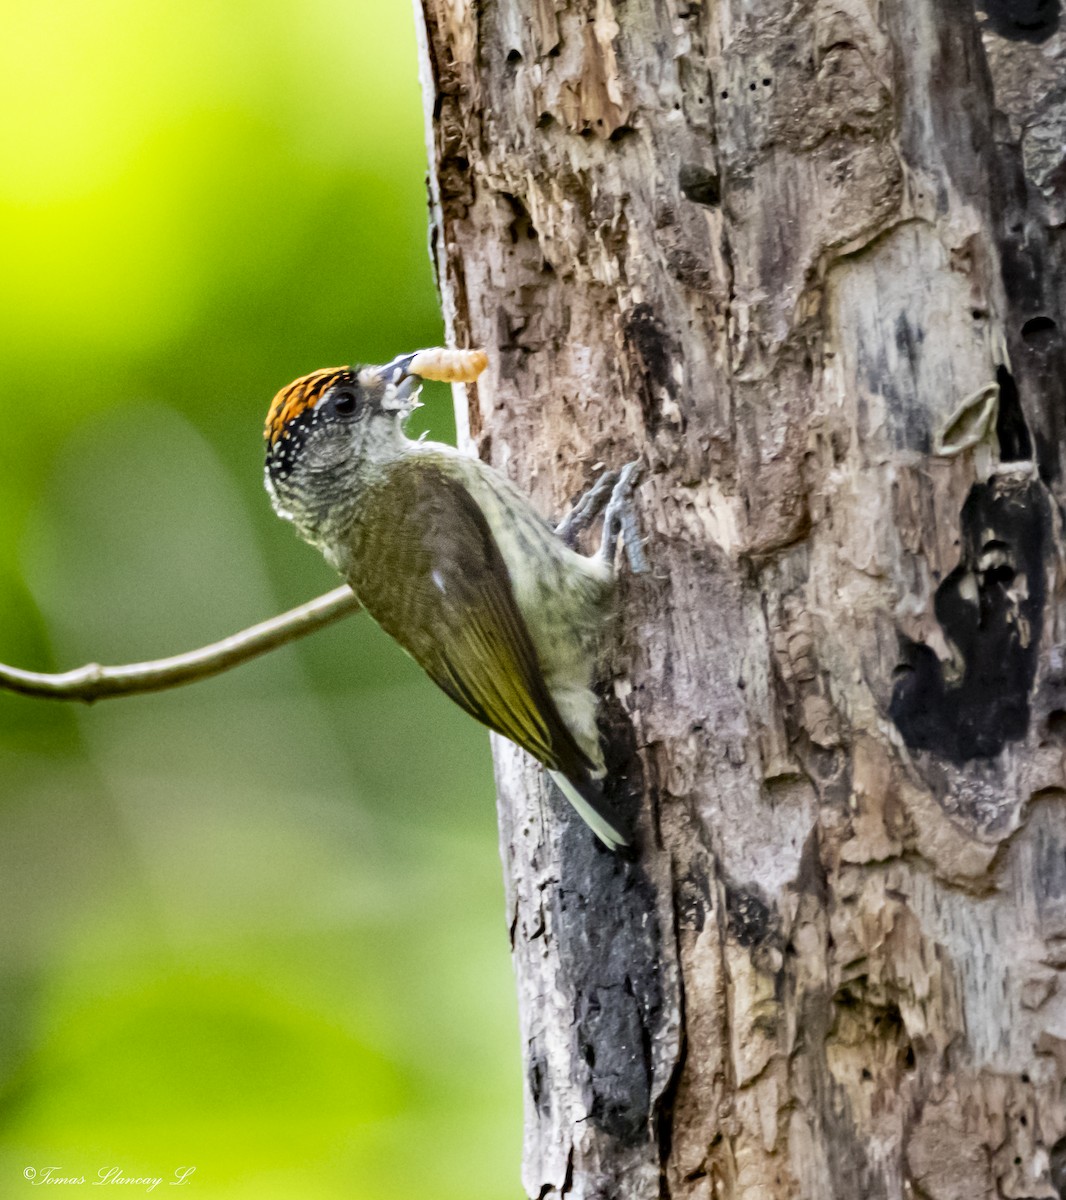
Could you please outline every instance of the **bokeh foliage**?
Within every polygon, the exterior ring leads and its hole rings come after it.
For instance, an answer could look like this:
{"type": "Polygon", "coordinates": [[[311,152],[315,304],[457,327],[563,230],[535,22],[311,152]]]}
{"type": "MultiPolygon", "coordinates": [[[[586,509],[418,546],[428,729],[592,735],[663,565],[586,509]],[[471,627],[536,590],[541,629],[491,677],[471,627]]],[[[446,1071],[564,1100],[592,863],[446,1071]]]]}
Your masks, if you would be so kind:
{"type": "MultiPolygon", "coordinates": [[[[25,1168],[163,1175],[191,1163],[196,1196],[261,1200],[515,1197],[520,1133],[518,1055],[486,736],[441,696],[365,618],[357,617],[227,676],[177,692],[75,708],[0,695],[0,1195],[30,1194],[25,1168]]],[[[0,0],[0,382],[6,399],[0,453],[0,659],[39,669],[155,657],[207,642],[334,586],[332,572],[271,515],[261,484],[260,428],[271,394],[298,373],[348,360],[378,361],[442,338],[425,243],[424,152],[413,21],[407,4],[327,1],[0,0]]],[[[443,388],[418,416],[438,434],[451,429],[443,388]]]]}

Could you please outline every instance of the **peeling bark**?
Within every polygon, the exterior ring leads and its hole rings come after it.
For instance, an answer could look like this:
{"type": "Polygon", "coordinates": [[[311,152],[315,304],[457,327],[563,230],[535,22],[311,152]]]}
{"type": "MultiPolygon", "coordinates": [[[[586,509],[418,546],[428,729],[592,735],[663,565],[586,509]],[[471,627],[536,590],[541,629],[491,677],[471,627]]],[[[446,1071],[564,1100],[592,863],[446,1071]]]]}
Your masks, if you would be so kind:
{"type": "Polygon", "coordinates": [[[616,800],[636,813],[642,852],[632,864],[603,851],[516,749],[496,742],[501,828],[526,1065],[525,1187],[530,1195],[849,1200],[1066,1197],[1066,643],[1061,542],[1066,366],[1061,297],[1066,293],[1066,44],[1057,0],[903,0],[765,0],[421,0],[435,256],[452,344],[486,346],[492,361],[459,417],[468,444],[527,488],[544,513],[560,513],[605,464],[643,455],[649,467],[640,497],[654,574],[623,581],[606,698],[616,800]]]}

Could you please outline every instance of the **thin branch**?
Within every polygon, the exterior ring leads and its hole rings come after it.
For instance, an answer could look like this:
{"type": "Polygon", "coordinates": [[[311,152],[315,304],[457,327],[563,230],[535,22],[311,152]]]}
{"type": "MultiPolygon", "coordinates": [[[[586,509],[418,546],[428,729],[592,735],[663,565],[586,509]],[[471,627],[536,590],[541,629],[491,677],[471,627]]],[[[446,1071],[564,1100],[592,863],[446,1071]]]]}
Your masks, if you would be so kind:
{"type": "Polygon", "coordinates": [[[311,633],[359,609],[360,605],[349,587],[344,585],[305,604],[204,647],[168,658],[118,666],[102,666],[94,663],[60,674],[46,674],[26,671],[0,664],[0,688],[33,697],[91,702],[101,699],[169,689],[218,674],[286,643],[311,633]]]}

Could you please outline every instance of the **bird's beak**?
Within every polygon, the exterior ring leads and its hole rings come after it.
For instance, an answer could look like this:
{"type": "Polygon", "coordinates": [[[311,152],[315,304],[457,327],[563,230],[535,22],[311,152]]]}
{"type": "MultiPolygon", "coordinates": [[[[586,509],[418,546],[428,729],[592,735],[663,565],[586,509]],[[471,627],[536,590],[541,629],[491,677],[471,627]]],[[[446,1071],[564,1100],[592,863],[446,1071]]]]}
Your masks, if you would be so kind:
{"type": "Polygon", "coordinates": [[[385,390],[381,405],[384,410],[402,411],[405,415],[421,405],[417,398],[424,382],[422,377],[408,370],[417,352],[398,357],[384,366],[364,368],[360,373],[360,383],[371,386],[384,384],[385,390]]]}
{"type": "Polygon", "coordinates": [[[386,400],[382,407],[393,406],[411,411],[422,403],[418,398],[422,388],[423,382],[422,378],[416,375],[403,375],[397,384],[388,384],[386,391],[386,400]]]}

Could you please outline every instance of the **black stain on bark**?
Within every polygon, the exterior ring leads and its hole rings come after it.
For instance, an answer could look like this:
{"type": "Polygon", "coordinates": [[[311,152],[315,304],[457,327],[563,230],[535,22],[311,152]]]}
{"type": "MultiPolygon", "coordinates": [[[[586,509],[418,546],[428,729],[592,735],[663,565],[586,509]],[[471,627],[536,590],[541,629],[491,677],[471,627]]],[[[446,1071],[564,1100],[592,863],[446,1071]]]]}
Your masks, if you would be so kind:
{"type": "Polygon", "coordinates": [[[726,884],[726,907],[729,932],[743,948],[750,949],[772,938],[777,931],[773,912],[755,891],[726,884]]]}
{"type": "Polygon", "coordinates": [[[652,1047],[662,1021],[663,997],[658,964],[661,948],[654,889],[641,868],[605,851],[595,850],[581,867],[570,859],[568,874],[583,881],[579,886],[561,886],[554,896],[553,925],[558,935],[561,982],[573,999],[574,1063],[591,1122],[626,1145],[644,1143],[650,1138],[652,1047]]]}
{"type": "Polygon", "coordinates": [[[675,345],[665,327],[648,304],[639,304],[630,311],[625,324],[625,339],[636,377],[640,385],[640,396],[645,424],[650,435],[654,435],[663,423],[662,404],[665,395],[673,400],[677,390],[673,375],[673,369],[677,354],[675,345]]]}
{"type": "Polygon", "coordinates": [[[898,352],[912,365],[917,364],[924,341],[924,330],[919,326],[912,326],[905,313],[900,313],[897,317],[895,331],[895,341],[898,352]]]}
{"type": "Polygon", "coordinates": [[[1051,1182],[1062,1200],[1066,1200],[1066,1137],[1061,1137],[1052,1147],[1049,1156],[1049,1173],[1051,1182]]]}
{"type": "Polygon", "coordinates": [[[999,386],[999,396],[996,429],[1001,462],[1031,460],[1033,455],[1032,442],[1021,406],[1018,389],[1011,372],[1001,364],[997,369],[997,382],[999,386]]]}
{"type": "Polygon", "coordinates": [[[1043,267],[1025,237],[1025,220],[1018,220],[1012,225],[1003,241],[1001,264],[1002,276],[1009,295],[1019,307],[1028,308],[1031,304],[1040,302],[1043,282],[1043,267]]]}
{"type": "Polygon", "coordinates": [[[1043,43],[1059,29],[1061,8],[1060,0],[980,0],[979,7],[985,14],[989,28],[999,35],[1010,40],[1043,43]]]}
{"type": "Polygon", "coordinates": [[[532,1051],[529,1056],[527,1068],[527,1080],[532,1101],[537,1112],[541,1117],[545,1116],[550,1109],[549,1096],[546,1086],[548,1075],[546,1064],[543,1054],[538,1051],[532,1051]]]}
{"type": "MultiPolygon", "coordinates": [[[[574,1061],[590,1121],[625,1145],[643,1144],[656,1137],[652,1124],[652,1060],[654,1044],[663,1027],[665,1003],[659,968],[663,938],[657,914],[655,889],[639,862],[606,849],[575,812],[565,806],[563,838],[564,881],[554,895],[552,927],[559,942],[560,984],[572,999],[574,1061]]],[[[605,797],[620,815],[622,827],[629,832],[645,789],[630,718],[616,698],[604,692],[603,730],[609,785],[605,797]]]]}
{"type": "Polygon", "coordinates": [[[889,711],[907,745],[959,764],[975,758],[995,758],[1008,742],[1023,738],[1030,724],[1030,695],[1036,671],[1046,595],[1045,560],[1051,545],[1051,514],[1044,487],[1033,479],[1019,482],[1000,477],[972,487],[960,518],[962,546],[960,563],[936,591],[935,614],[961,665],[961,677],[954,682],[945,678],[944,667],[931,648],[901,637],[901,660],[889,711]]]}
{"type": "Polygon", "coordinates": [[[678,879],[675,902],[679,926],[697,933],[702,932],[711,908],[709,893],[709,882],[705,871],[697,864],[693,862],[688,873],[678,879]]]}
{"type": "Polygon", "coordinates": [[[691,202],[707,207],[717,207],[721,201],[721,192],[720,179],[717,173],[697,164],[684,163],[679,170],[679,186],[682,193],[691,202]]]}
{"type": "MultiPolygon", "coordinates": [[[[617,697],[606,679],[595,688],[600,704],[599,724],[606,768],[606,775],[603,781],[604,800],[617,818],[618,827],[632,843],[636,837],[636,828],[647,788],[640,756],[637,750],[631,715],[617,697]]],[[[621,852],[624,857],[633,858],[636,852],[627,847],[621,852]]]]}
{"type": "Polygon", "coordinates": [[[1017,332],[1010,339],[1011,358],[1018,390],[1025,398],[1025,419],[1041,479],[1053,485],[1062,474],[1061,456],[1066,442],[1066,344],[1059,335],[1056,317],[1061,291],[1058,274],[1052,265],[1058,260],[1058,248],[1050,242],[1040,223],[1029,220],[1026,207],[1026,179],[1020,163],[1012,159],[1002,162],[1000,190],[1004,198],[1000,252],[1003,279],[1017,332]]]}
{"type": "MultiPolygon", "coordinates": [[[[899,313],[895,321],[894,338],[897,355],[890,359],[887,347],[878,340],[858,346],[858,371],[870,392],[882,396],[885,403],[887,428],[896,447],[927,454],[932,443],[928,410],[918,385],[919,362],[924,340],[924,330],[913,326],[905,313],[899,313]]],[[[858,433],[863,441],[872,435],[871,422],[864,394],[859,392],[858,433]]]]}
{"type": "Polygon", "coordinates": [[[608,137],[608,141],[613,144],[617,144],[625,140],[636,136],[638,131],[635,127],[627,124],[623,124],[614,129],[608,137]]]}

